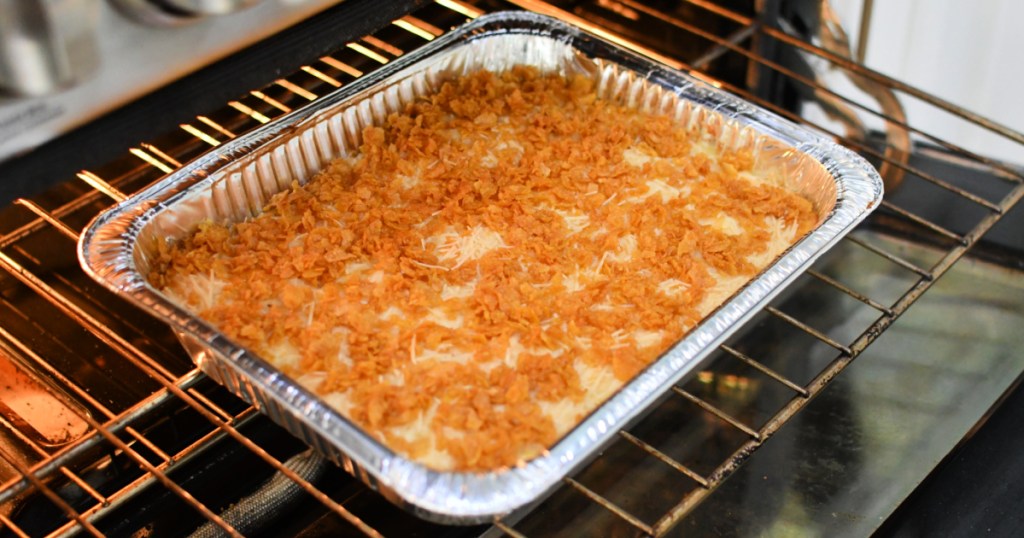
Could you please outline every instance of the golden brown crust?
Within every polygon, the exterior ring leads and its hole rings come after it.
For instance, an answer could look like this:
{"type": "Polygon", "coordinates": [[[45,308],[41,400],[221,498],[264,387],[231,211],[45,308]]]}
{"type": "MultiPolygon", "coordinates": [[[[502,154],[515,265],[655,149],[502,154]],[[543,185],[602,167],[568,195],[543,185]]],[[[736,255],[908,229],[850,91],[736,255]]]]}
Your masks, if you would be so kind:
{"type": "Polygon", "coordinates": [[[607,371],[620,383],[635,375],[707,314],[702,304],[718,278],[754,276],[763,267],[754,261],[772,242],[771,218],[802,236],[817,220],[810,202],[781,188],[749,181],[752,159],[748,152],[722,153],[714,159],[694,149],[690,134],[667,117],[637,112],[597,98],[590,79],[544,76],[526,67],[500,75],[482,72],[447,83],[435,94],[388,118],[384,126],[366,128],[359,158],[336,160],[307,184],[275,195],[259,217],[230,227],[209,224],[165,251],[150,280],[158,287],[169,287],[223,332],[295,376],[315,374],[317,393],[345,395],[345,414],[395,450],[416,460],[429,452],[445,454],[454,470],[485,470],[513,465],[545,449],[566,432],[545,406],[568,403],[579,416],[594,407],[583,373],[607,371]],[[281,345],[295,348],[299,360],[274,360],[281,345]],[[432,437],[402,433],[424,420],[432,437]],[[205,276],[207,289],[184,281],[205,276]]]}

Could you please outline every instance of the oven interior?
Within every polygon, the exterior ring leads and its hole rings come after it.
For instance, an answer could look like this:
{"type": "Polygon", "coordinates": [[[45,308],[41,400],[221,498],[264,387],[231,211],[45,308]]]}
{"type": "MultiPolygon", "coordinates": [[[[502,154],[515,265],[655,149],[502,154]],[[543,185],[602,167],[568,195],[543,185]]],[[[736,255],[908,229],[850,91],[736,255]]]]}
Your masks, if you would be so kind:
{"type": "Polygon", "coordinates": [[[898,105],[911,98],[1023,145],[1024,135],[853,62],[846,36],[836,31],[818,2],[731,0],[498,0],[395,3],[375,11],[371,2],[349,0],[280,36],[159,92],[197,94],[183,121],[169,113],[143,128],[120,119],[154,105],[144,100],[53,145],[54,150],[0,166],[9,175],[28,169],[60,171],[59,182],[0,210],[0,446],[0,536],[70,535],[159,536],[239,534],[257,536],[399,535],[406,536],[536,536],[797,533],[861,535],[873,532],[1018,382],[1023,369],[1024,249],[1019,201],[1024,194],[1024,171],[918,130],[898,105]],[[80,231],[99,212],[221,143],[328,93],[482,13],[506,9],[532,9],[613,36],[790,119],[831,135],[874,162],[886,180],[887,194],[881,208],[717,351],[708,368],[676,387],[596,458],[545,499],[485,526],[447,527],[422,521],[396,507],[338,467],[311,464],[304,445],[203,375],[167,328],[99,287],[80,271],[74,248],[80,231]],[[257,66],[261,58],[275,65],[257,78],[241,78],[242,88],[227,85],[218,71],[257,66]],[[856,91],[834,90],[819,75],[822,65],[850,79],[856,91]],[[112,136],[75,145],[105,128],[112,136]],[[306,41],[345,28],[313,45],[306,41]]]}

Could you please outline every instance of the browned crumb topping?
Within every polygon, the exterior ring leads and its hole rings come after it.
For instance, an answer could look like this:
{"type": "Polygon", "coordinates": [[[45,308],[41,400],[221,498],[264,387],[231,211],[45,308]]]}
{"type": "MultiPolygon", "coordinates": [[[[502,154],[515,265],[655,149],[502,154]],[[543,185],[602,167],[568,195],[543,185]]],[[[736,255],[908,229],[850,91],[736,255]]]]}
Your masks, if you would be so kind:
{"type": "Polygon", "coordinates": [[[752,181],[753,156],[743,151],[709,156],[688,131],[665,116],[643,113],[597,98],[590,79],[543,75],[526,67],[500,75],[482,72],[447,83],[435,94],[417,101],[379,127],[366,128],[360,155],[334,161],[307,184],[275,195],[259,217],[229,226],[206,224],[186,239],[165,249],[150,279],[156,287],[169,290],[230,337],[326,395],[334,395],[343,413],[397,452],[439,468],[480,471],[512,466],[541,452],[615,389],[659,356],[716,306],[705,301],[720,281],[752,277],[782,250],[767,251],[782,228],[790,245],[817,221],[810,202],[771,183],[752,181]]]}

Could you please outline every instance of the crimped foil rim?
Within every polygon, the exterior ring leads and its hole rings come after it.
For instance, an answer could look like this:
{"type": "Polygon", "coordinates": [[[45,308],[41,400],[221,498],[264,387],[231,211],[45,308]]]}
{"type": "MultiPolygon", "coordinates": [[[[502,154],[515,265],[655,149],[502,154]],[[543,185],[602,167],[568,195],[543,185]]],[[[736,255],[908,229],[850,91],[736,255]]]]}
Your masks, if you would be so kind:
{"type": "Polygon", "coordinates": [[[368,473],[383,487],[394,492],[418,514],[437,521],[460,523],[482,522],[535,500],[599,450],[633,419],[688,373],[734,330],[756,313],[878,205],[882,195],[882,182],[876,171],[858,155],[818,135],[716,89],[692,77],[654,63],[555,19],[522,11],[484,15],[323,99],[219,147],[95,218],[79,241],[79,258],[85,272],[106,287],[171,324],[174,329],[224,357],[197,357],[197,362],[215,359],[279,402],[368,473]],[[700,98],[687,97],[732,119],[753,126],[819,161],[836,181],[837,202],[823,223],[782,255],[779,259],[586,418],[546,453],[512,469],[488,472],[438,472],[397,455],[249,351],[232,343],[215,329],[173,303],[149,285],[138,268],[135,256],[140,231],[158,214],[194,190],[213,181],[218,169],[283,135],[317,113],[355,97],[393,75],[453,46],[498,33],[535,34],[577,45],[586,44],[613,51],[632,69],[661,85],[680,91],[685,86],[700,94],[700,98]]]}

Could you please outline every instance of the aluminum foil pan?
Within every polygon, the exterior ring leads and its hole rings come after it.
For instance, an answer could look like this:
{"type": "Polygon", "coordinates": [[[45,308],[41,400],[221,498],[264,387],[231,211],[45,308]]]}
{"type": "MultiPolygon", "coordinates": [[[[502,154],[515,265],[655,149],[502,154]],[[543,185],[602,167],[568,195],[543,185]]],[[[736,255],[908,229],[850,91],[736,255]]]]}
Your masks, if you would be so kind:
{"type": "Polygon", "coordinates": [[[425,518],[446,523],[478,523],[509,512],[541,497],[595,454],[623,428],[702,363],[704,358],[879,204],[882,194],[882,179],[862,158],[829,140],[679,72],[653,62],[558,21],[540,15],[516,12],[483,16],[317,102],[217,148],[96,218],[82,236],[78,252],[85,271],[97,281],[171,325],[203,371],[399,505],[425,518]],[[645,370],[640,373],[542,455],[513,468],[487,472],[439,472],[397,455],[302,387],[153,288],[146,279],[159,242],[178,240],[193,231],[201,221],[236,222],[257,214],[273,194],[310,178],[331,159],[358,151],[361,131],[417,97],[432,92],[445,79],[484,68],[499,71],[518,63],[567,74],[583,72],[597,79],[602,97],[675,116],[682,126],[696,126],[722,147],[751,147],[758,161],[776,172],[778,180],[812,200],[821,217],[819,225],[645,370]]]}

